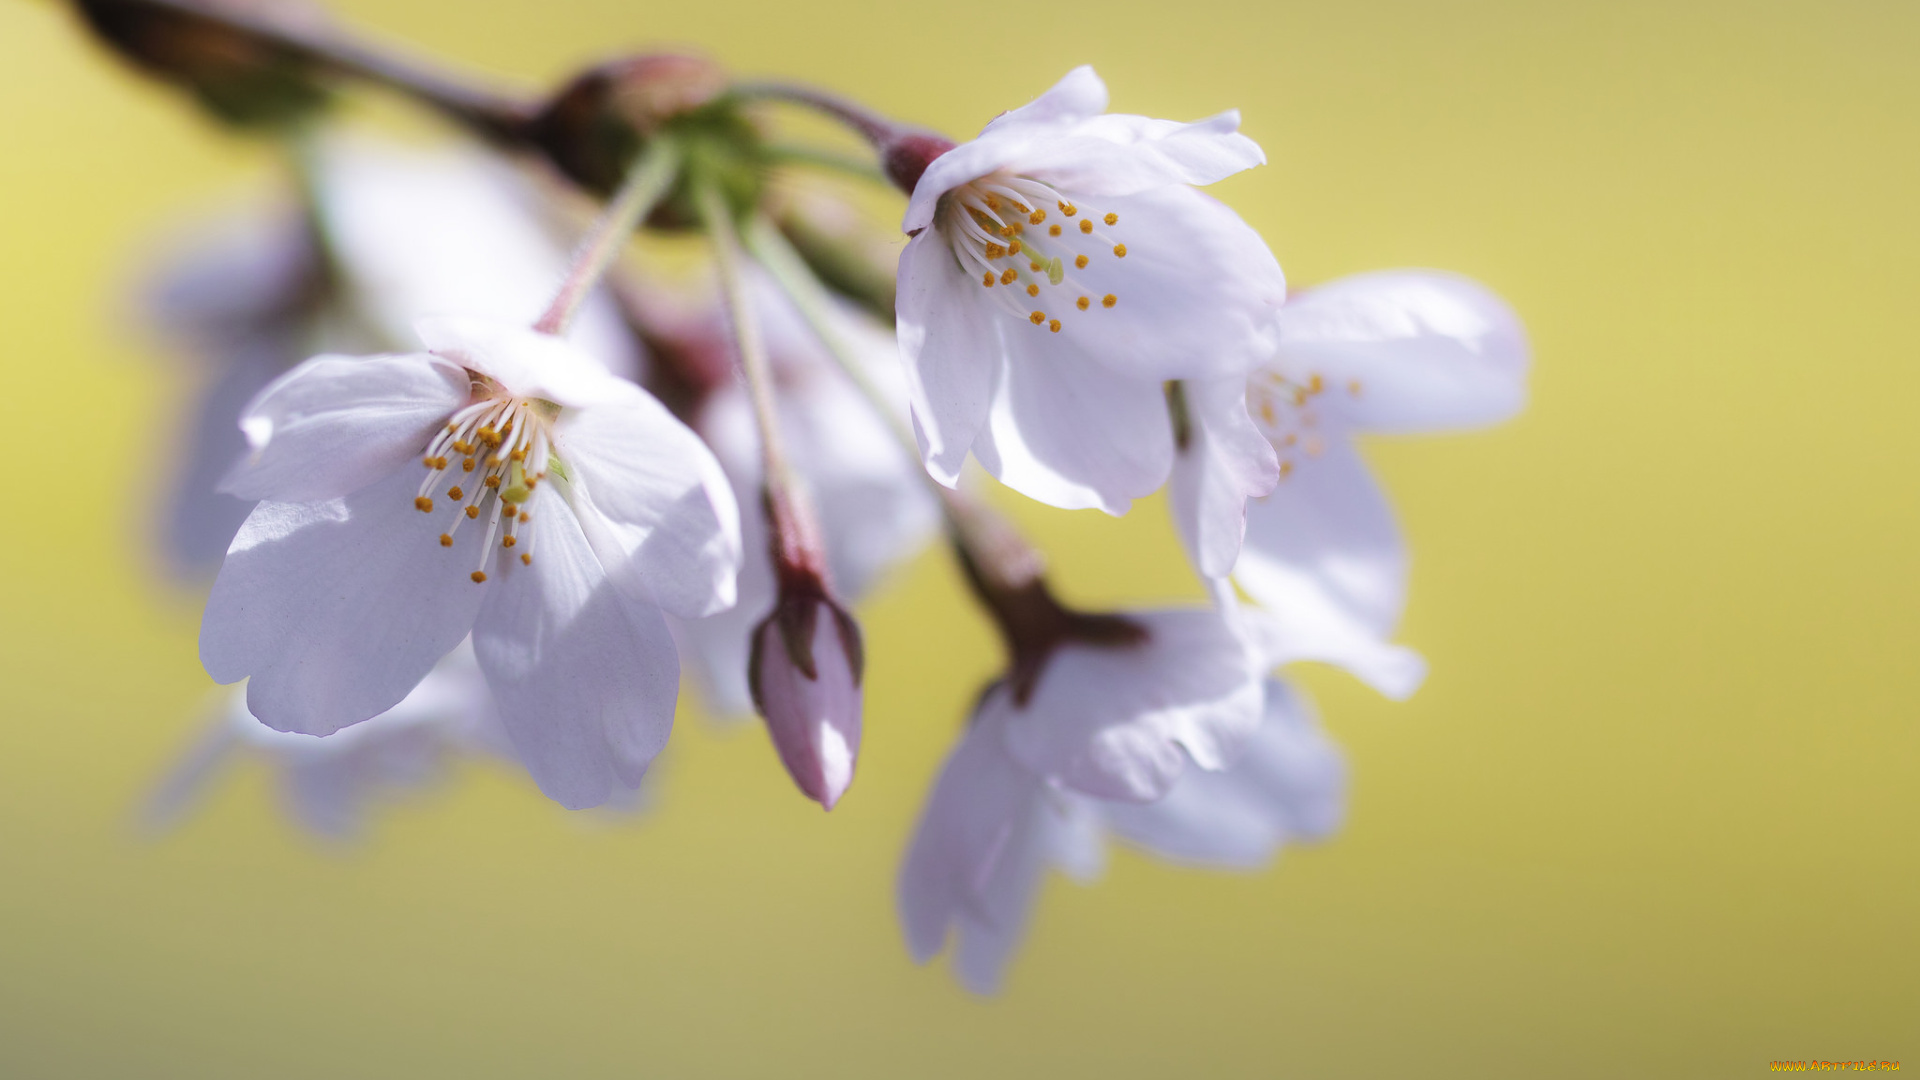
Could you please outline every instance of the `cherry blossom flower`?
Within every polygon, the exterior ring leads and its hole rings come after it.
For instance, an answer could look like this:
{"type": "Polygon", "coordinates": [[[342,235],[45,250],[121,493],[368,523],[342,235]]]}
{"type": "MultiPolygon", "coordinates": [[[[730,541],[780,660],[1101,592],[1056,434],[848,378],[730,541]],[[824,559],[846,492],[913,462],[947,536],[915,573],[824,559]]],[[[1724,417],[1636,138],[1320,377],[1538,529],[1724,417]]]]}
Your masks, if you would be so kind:
{"type": "Polygon", "coordinates": [[[1351,276],[1298,294],[1276,314],[1278,350],[1247,378],[1182,384],[1187,430],[1169,496],[1191,559],[1203,576],[1227,575],[1268,610],[1317,625],[1321,634],[1387,636],[1403,609],[1408,558],[1391,511],[1352,441],[1358,433],[1400,434],[1464,429],[1505,420],[1524,406],[1529,347],[1517,318],[1496,296],[1467,279],[1431,272],[1392,271],[1351,276]]]}
{"type": "Polygon", "coordinates": [[[1239,377],[1274,348],[1272,310],[1284,300],[1284,277],[1264,241],[1231,210],[1193,188],[1265,162],[1259,147],[1239,133],[1234,111],[1190,124],[1106,113],[1107,90],[1090,68],[1081,67],[1035,101],[992,120],[976,139],[932,159],[914,186],[902,227],[912,237],[900,259],[897,313],[915,421],[928,471],[950,487],[970,451],[1000,481],[1042,502],[1069,508],[1099,507],[1117,515],[1165,481],[1173,459],[1173,438],[1161,389],[1164,380],[1239,377]]]}
{"type": "MultiPolygon", "coordinates": [[[[271,380],[315,352],[357,352],[409,346],[416,318],[447,315],[524,316],[529,324],[539,312],[534,302],[564,274],[567,246],[545,222],[538,194],[507,164],[477,150],[457,147],[420,151],[363,138],[319,139],[305,159],[313,205],[307,216],[252,203],[194,223],[182,252],[157,271],[145,306],[174,349],[203,370],[163,514],[165,549],[174,569],[186,575],[213,569],[251,508],[247,502],[216,491],[218,481],[247,448],[235,424],[240,409],[271,380]]],[[[632,374],[640,363],[637,348],[605,293],[595,293],[578,314],[571,337],[616,374],[632,374]]]]}
{"type": "Polygon", "coordinates": [[[1104,862],[1104,838],[1108,833],[1153,856],[1191,866],[1253,869],[1265,865],[1289,841],[1317,839],[1331,833],[1343,817],[1345,769],[1338,752],[1321,732],[1310,705],[1285,682],[1265,680],[1256,724],[1234,762],[1223,771],[1187,770],[1159,800],[1145,803],[1099,799],[1031,772],[1009,751],[1008,712],[983,708],[946,763],[924,810],[901,871],[896,899],[909,949],[917,962],[927,962],[955,937],[954,969],[961,982],[976,993],[994,993],[1023,936],[1046,871],[1054,867],[1085,883],[1098,877],[1104,862]]]}
{"type": "Polygon", "coordinates": [[[718,465],[697,437],[648,395],[555,336],[464,319],[423,322],[425,354],[312,358],[265,388],[241,418],[253,454],[229,475],[224,490],[261,501],[234,540],[210,596],[201,632],[201,657],[218,682],[250,677],[247,700],[254,715],[279,730],[322,736],[390,709],[468,632],[515,749],[545,793],[571,808],[599,805],[619,787],[634,787],[667,738],[677,692],[677,662],[661,608],[692,618],[729,606],[740,556],[737,507],[718,465]]]}
{"type": "Polygon", "coordinates": [[[827,597],[805,588],[797,592],[783,587],[779,605],[755,632],[750,662],[752,697],[784,764],[803,793],[830,811],[851,785],[862,734],[862,690],[864,650],[859,629],[850,615],[827,597]]]}

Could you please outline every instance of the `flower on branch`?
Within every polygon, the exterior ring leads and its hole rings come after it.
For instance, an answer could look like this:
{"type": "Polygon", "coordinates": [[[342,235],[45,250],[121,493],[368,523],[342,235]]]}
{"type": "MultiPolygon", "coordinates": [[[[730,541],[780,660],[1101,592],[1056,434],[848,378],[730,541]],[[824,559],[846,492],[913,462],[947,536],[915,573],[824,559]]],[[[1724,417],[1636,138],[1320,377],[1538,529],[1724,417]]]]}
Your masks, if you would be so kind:
{"type": "Polygon", "coordinates": [[[468,632],[515,748],[546,794],[570,807],[599,805],[621,787],[633,788],[668,736],[677,692],[677,663],[661,609],[696,617],[730,605],[739,558],[738,510],[718,465],[696,436],[648,395],[556,337],[484,323],[444,319],[421,324],[428,352],[360,358],[318,356],[274,382],[249,406],[240,422],[254,453],[228,477],[224,490],[260,501],[233,542],[209,600],[201,635],[201,659],[219,682],[248,677],[252,713],[279,730],[325,735],[383,712],[404,697],[468,632]]]}
{"type": "Polygon", "coordinates": [[[1173,459],[1173,436],[1160,389],[1165,380],[1242,376],[1274,347],[1273,309],[1284,300],[1284,277],[1262,239],[1231,210],[1195,189],[1265,161],[1259,147],[1240,134],[1234,111],[1189,124],[1105,112],[1107,90],[1091,69],[1083,66],[1035,101],[989,122],[978,138],[933,158],[913,189],[902,227],[912,237],[901,257],[897,303],[899,335],[923,457],[932,476],[951,486],[970,451],[1000,481],[1044,503],[1067,508],[1099,507],[1115,515],[1165,482],[1173,459]]]}

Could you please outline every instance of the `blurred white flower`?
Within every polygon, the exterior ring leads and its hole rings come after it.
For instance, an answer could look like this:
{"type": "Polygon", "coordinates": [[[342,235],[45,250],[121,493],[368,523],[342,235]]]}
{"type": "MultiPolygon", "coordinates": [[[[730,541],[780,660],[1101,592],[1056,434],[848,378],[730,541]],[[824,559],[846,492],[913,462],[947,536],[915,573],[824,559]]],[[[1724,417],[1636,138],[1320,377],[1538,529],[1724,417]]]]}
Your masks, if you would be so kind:
{"type": "Polygon", "coordinates": [[[475,754],[511,756],[471,650],[463,647],[450,654],[398,704],[385,713],[324,738],[276,731],[265,726],[248,711],[243,689],[226,693],[218,714],[196,742],[154,789],[144,808],[145,823],[158,829],[175,825],[205,793],[208,786],[237,755],[262,760],[275,771],[277,789],[287,814],[299,825],[321,835],[342,839],[359,833],[371,812],[381,803],[439,781],[452,761],[475,754]]]}
{"type": "Polygon", "coordinates": [[[1174,473],[1169,502],[1192,561],[1203,576],[1231,578],[1263,607],[1329,635],[1390,635],[1403,609],[1408,558],[1392,513],[1351,439],[1355,434],[1455,431],[1501,421],[1524,405],[1530,349],[1518,319],[1500,299],[1470,280],[1432,272],[1396,271],[1351,276],[1298,294],[1276,313],[1279,349],[1248,378],[1185,383],[1181,389],[1189,428],[1174,473]]]}
{"type": "MultiPolygon", "coordinates": [[[[567,243],[547,219],[538,192],[503,160],[470,148],[412,149],[364,138],[319,139],[304,160],[313,205],[304,214],[253,205],[193,224],[191,245],[157,272],[146,305],[172,345],[204,371],[164,510],[165,548],[172,566],[181,573],[206,572],[216,565],[249,510],[248,502],[214,491],[219,480],[246,449],[235,423],[241,407],[272,379],[315,353],[370,351],[411,346],[413,321],[424,316],[461,315],[533,319],[567,269],[567,243]]],[[[577,315],[570,337],[619,375],[633,375],[641,364],[637,346],[608,297],[596,292],[577,315]]]]}
{"type": "Polygon", "coordinates": [[[1116,515],[1166,481],[1174,442],[1161,387],[1165,380],[1239,377],[1274,348],[1272,310],[1284,300],[1284,277],[1262,239],[1231,210],[1193,188],[1265,162],[1259,147],[1237,132],[1238,114],[1229,112],[1191,124],[1106,113],[1107,90],[1091,69],[1082,66],[1038,99],[991,121],[976,139],[932,159],[913,190],[902,227],[911,237],[900,261],[897,312],[914,416],[928,471],[952,486],[969,451],[1000,481],[1040,501],[1066,508],[1099,507],[1116,515]]]}
{"type": "Polygon", "coordinates": [[[1026,928],[1041,882],[1052,866],[1083,882],[1097,877],[1104,863],[1104,835],[1110,834],[1156,857],[1193,866],[1247,868],[1263,866],[1289,841],[1321,838],[1338,826],[1344,812],[1345,768],[1338,752],[1322,733],[1310,705],[1283,681],[1267,679],[1258,698],[1256,721],[1233,764],[1222,771],[1186,770],[1159,800],[1145,803],[1098,799],[1032,773],[1009,749],[1010,712],[983,707],[946,763],[923,812],[899,876],[897,902],[909,951],[923,964],[955,937],[954,969],[961,982],[976,993],[995,992],[1026,928]]]}
{"type": "Polygon", "coordinates": [[[660,608],[695,617],[730,605],[740,556],[737,507],[718,465],[698,438],[653,398],[560,339],[530,330],[464,320],[423,322],[427,354],[312,358],[265,388],[241,417],[253,453],[228,476],[224,489],[260,501],[233,542],[210,595],[201,631],[201,659],[217,681],[248,678],[252,713],[277,729],[322,736],[390,709],[468,634],[517,752],[545,793],[571,808],[598,805],[639,778],[668,738],[677,692],[677,660],[660,608]]]}

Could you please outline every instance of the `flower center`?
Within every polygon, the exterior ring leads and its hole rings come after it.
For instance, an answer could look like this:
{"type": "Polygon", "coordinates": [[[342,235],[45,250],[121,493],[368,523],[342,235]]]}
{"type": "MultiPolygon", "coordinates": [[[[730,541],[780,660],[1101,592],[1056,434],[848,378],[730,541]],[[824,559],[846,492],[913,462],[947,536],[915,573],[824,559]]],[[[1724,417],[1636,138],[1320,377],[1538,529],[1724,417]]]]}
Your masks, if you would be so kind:
{"type": "Polygon", "coordinates": [[[1002,308],[1056,334],[1062,330],[1063,320],[1048,313],[1068,309],[1089,313],[1095,306],[1109,310],[1119,302],[1116,294],[1087,288],[1077,275],[1097,259],[1122,259],[1129,249],[1107,231],[1118,224],[1118,215],[1080,207],[1046,183],[998,172],[947,192],[943,199],[939,225],[961,266],[993,292],[1002,308]],[[1057,302],[1042,300],[1043,292],[1051,293],[1057,302]]]}
{"type": "MultiPolygon", "coordinates": [[[[1315,400],[1328,391],[1325,379],[1318,373],[1308,373],[1303,382],[1271,369],[1257,370],[1248,380],[1247,410],[1257,426],[1273,445],[1279,457],[1280,476],[1283,481],[1292,474],[1299,459],[1318,457],[1326,448],[1326,438],[1313,407],[1315,400]]],[[[1361,392],[1361,384],[1356,380],[1347,383],[1346,392],[1356,398],[1361,392]]]]}
{"type": "Polygon", "coordinates": [[[450,548],[458,528],[487,514],[486,538],[481,547],[480,565],[469,575],[476,584],[486,581],[495,535],[501,536],[501,550],[518,548],[522,565],[532,564],[531,534],[522,546],[516,528],[532,520],[524,505],[553,462],[550,427],[560,407],[545,400],[508,395],[477,377],[474,385],[485,396],[455,413],[429,443],[422,459],[428,473],[413,503],[423,513],[434,512],[434,492],[441,491],[455,506],[451,526],[439,536],[441,546],[450,548]]]}

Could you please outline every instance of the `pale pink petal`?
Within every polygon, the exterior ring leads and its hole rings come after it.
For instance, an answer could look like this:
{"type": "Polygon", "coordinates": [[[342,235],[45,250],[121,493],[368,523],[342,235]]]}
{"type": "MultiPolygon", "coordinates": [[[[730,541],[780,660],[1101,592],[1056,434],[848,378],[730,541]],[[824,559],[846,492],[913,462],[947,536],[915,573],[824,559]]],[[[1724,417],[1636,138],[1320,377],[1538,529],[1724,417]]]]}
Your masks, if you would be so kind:
{"type": "Polygon", "coordinates": [[[584,531],[615,585],[636,599],[645,598],[682,617],[699,617],[732,606],[736,596],[734,582],[742,556],[738,506],[725,474],[703,442],[650,395],[637,391],[632,398],[588,409],[566,410],[555,425],[554,445],[572,478],[574,503],[584,531]]]}
{"type": "Polygon", "coordinates": [[[1177,446],[1169,490],[1169,506],[1190,559],[1202,575],[1221,578],[1233,569],[1245,533],[1247,500],[1268,494],[1279,480],[1279,463],[1272,445],[1254,424],[1246,409],[1245,379],[1184,382],[1182,394],[1188,421],[1183,445],[1177,446]]]}
{"type": "Polygon", "coordinates": [[[897,307],[899,339],[917,433],[928,472],[943,484],[953,486],[978,432],[987,421],[1002,352],[1001,327],[1010,318],[991,303],[979,280],[959,266],[945,240],[936,234],[926,232],[910,241],[900,260],[897,307]]]}
{"type": "Polygon", "coordinates": [[[1274,368],[1303,385],[1319,374],[1328,390],[1314,399],[1316,408],[1356,431],[1423,432],[1478,427],[1512,417],[1525,404],[1530,348],[1519,319],[1496,295],[1469,279],[1431,271],[1389,271],[1355,275],[1318,286],[1293,297],[1276,316],[1280,337],[1274,368]]]}
{"type": "Polygon", "coordinates": [[[385,478],[422,454],[434,432],[469,398],[469,378],[455,365],[423,353],[365,357],[321,356],[306,361],[267,385],[245,408],[238,420],[250,452],[228,472],[219,489],[242,499],[302,502],[338,498],[385,478]]]}
{"type": "Polygon", "coordinates": [[[1066,509],[1099,508],[1115,516],[1126,513],[1133,500],[1151,494],[1165,482],[1172,463],[1172,431],[1161,383],[1116,375],[1106,366],[1074,350],[1047,351],[1043,343],[1014,336],[987,427],[976,442],[974,452],[983,467],[1004,484],[1040,502],[1066,509]]]}
{"type": "Polygon", "coordinates": [[[474,628],[474,650],[517,754],[546,795],[572,810],[601,805],[623,790],[637,787],[649,764],[665,745],[671,728],[678,688],[678,661],[665,623],[657,608],[630,600],[612,587],[568,506],[550,486],[536,490],[519,544],[503,558],[474,628]],[[530,551],[531,562],[523,565],[513,551],[530,551]]]}
{"type": "Polygon", "coordinates": [[[503,323],[487,318],[445,316],[419,319],[414,328],[428,351],[494,380],[514,395],[541,399],[574,408],[625,403],[646,394],[635,385],[610,374],[605,360],[589,354],[569,340],[516,324],[503,323]]]}
{"type": "Polygon", "coordinates": [[[247,695],[253,714],[277,730],[323,735],[382,713],[399,702],[468,631],[487,589],[468,578],[479,560],[480,529],[461,529],[449,549],[438,542],[444,519],[421,514],[412,504],[417,485],[413,470],[403,469],[384,481],[340,499],[306,503],[263,502],[255,508],[233,543],[210,595],[201,628],[200,653],[209,674],[222,683],[251,676],[247,695]]]}

